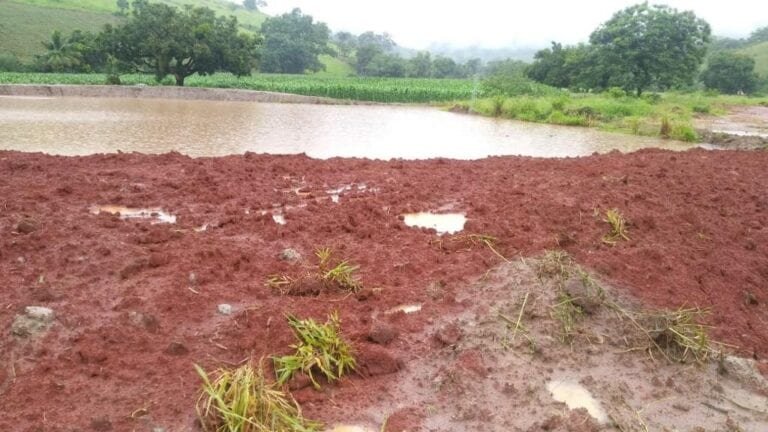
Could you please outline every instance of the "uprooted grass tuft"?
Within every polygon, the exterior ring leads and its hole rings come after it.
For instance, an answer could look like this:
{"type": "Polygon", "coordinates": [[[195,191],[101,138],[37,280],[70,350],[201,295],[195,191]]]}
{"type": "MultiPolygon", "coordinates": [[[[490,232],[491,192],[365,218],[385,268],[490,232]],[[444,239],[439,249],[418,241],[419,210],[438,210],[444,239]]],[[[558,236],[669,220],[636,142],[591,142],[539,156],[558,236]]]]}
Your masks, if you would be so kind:
{"type": "Polygon", "coordinates": [[[267,432],[271,431],[300,432],[312,432],[320,430],[321,424],[305,419],[302,415],[300,407],[290,395],[285,393],[274,384],[266,381],[261,363],[255,368],[248,363],[233,370],[220,370],[215,373],[215,378],[211,379],[199,365],[193,365],[204,383],[196,405],[196,410],[204,431],[227,432],[267,432]]]}
{"type": "Polygon", "coordinates": [[[352,348],[341,336],[341,322],[337,313],[333,312],[325,324],[320,324],[311,319],[301,320],[290,314],[286,318],[299,343],[290,346],[296,350],[294,354],[273,358],[278,384],[284,384],[298,372],[302,372],[308,376],[315,388],[321,388],[314,375],[319,372],[330,382],[340,379],[346,372],[350,372],[356,368],[356,362],[352,348]]]}
{"type": "Polygon", "coordinates": [[[602,237],[603,242],[610,245],[614,245],[621,240],[629,240],[627,232],[626,221],[625,219],[618,209],[608,209],[606,212],[604,221],[610,225],[611,231],[602,237]]]}
{"type": "Polygon", "coordinates": [[[560,285],[570,277],[574,266],[573,260],[571,258],[566,252],[558,250],[551,250],[546,252],[538,262],[536,269],[537,277],[540,279],[550,278],[555,279],[558,283],[560,285]]]}
{"type": "Polygon", "coordinates": [[[440,250],[446,249],[446,242],[457,244],[464,247],[468,250],[470,250],[477,246],[484,246],[505,262],[510,262],[505,256],[498,251],[498,238],[488,234],[466,234],[462,235],[456,235],[444,240],[441,238],[431,241],[430,243],[437,246],[440,250]]]}
{"type": "Polygon", "coordinates": [[[567,293],[562,291],[558,293],[556,300],[558,302],[552,306],[552,311],[551,316],[560,323],[561,334],[560,335],[562,342],[567,343],[572,341],[576,328],[577,323],[584,313],[581,307],[576,304],[573,298],[567,293]]]}
{"type": "Polygon", "coordinates": [[[715,349],[715,344],[710,340],[707,327],[700,323],[708,312],[698,308],[682,308],[675,311],[665,311],[648,314],[645,321],[650,323],[647,332],[654,342],[655,347],[659,348],[671,360],[679,362],[686,362],[690,360],[701,363],[719,354],[719,350],[715,349]]]}
{"type": "Polygon", "coordinates": [[[640,349],[647,351],[651,358],[655,358],[653,353],[658,353],[668,361],[684,363],[691,361],[698,363],[703,363],[714,357],[719,356],[726,345],[709,339],[708,327],[701,323],[709,311],[698,308],[681,308],[671,311],[633,312],[624,309],[612,301],[608,305],[622,317],[627,318],[641,332],[643,341],[636,347],[632,347],[633,351],[640,349]]]}
{"type": "Polygon", "coordinates": [[[314,253],[318,259],[317,266],[304,271],[301,275],[296,277],[284,274],[276,274],[268,276],[265,285],[283,295],[290,294],[298,295],[319,294],[322,287],[329,288],[336,288],[346,292],[359,293],[364,287],[357,275],[360,266],[351,264],[348,260],[341,260],[332,265],[333,259],[333,252],[331,248],[318,248],[314,253]]]}

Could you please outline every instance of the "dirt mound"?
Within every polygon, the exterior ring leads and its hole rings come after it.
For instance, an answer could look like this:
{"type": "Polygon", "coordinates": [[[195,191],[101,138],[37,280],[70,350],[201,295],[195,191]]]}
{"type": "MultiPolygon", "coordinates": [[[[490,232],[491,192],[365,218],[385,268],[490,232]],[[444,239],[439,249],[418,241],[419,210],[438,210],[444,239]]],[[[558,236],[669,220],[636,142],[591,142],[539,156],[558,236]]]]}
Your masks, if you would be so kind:
{"type": "MultiPolygon", "coordinates": [[[[371,377],[353,377],[318,392],[309,387],[297,393],[307,417],[335,423],[376,405],[399,387],[422,345],[444,350],[466,342],[467,334],[433,327],[445,317],[472,309],[472,284],[508,257],[530,257],[560,247],[620,293],[632,294],[648,308],[692,306],[711,308],[712,337],[736,346],[739,353],[763,362],[768,354],[768,217],[768,152],[698,151],[679,153],[649,150],[627,155],[617,154],[558,160],[507,157],[468,162],[446,160],[377,162],[351,159],[314,160],[301,156],[247,155],[194,159],[177,154],[158,155],[116,154],[68,158],[0,151],[0,347],[0,430],[67,430],[108,424],[114,430],[195,430],[194,403],[199,385],[192,363],[211,369],[240,363],[244,359],[287,353],[293,340],[283,315],[287,313],[324,320],[329,311],[338,310],[346,336],[368,353],[371,377]],[[315,250],[330,246],[336,255],[359,267],[358,278],[365,288],[357,296],[326,288],[310,295],[284,295],[264,283],[272,275],[300,275],[315,264],[315,250]],[[406,227],[401,214],[432,210],[463,212],[469,218],[462,233],[438,237],[434,231],[406,227]],[[12,323],[29,305],[51,308],[56,318],[39,338],[21,340],[11,333],[12,323]],[[163,210],[176,217],[176,223],[91,212],[96,205],[163,210]],[[629,239],[606,245],[605,211],[616,208],[626,219],[629,239]],[[279,254],[289,247],[302,256],[299,261],[284,261],[279,254]],[[388,329],[379,346],[371,333],[373,325],[388,329]],[[487,235],[498,239],[491,250],[482,240],[487,235]],[[232,305],[229,316],[218,312],[220,304],[232,305]]],[[[480,378],[492,373],[493,363],[478,349],[456,356],[462,372],[480,378]]],[[[421,407],[391,407],[393,426],[428,419],[421,407]]]]}

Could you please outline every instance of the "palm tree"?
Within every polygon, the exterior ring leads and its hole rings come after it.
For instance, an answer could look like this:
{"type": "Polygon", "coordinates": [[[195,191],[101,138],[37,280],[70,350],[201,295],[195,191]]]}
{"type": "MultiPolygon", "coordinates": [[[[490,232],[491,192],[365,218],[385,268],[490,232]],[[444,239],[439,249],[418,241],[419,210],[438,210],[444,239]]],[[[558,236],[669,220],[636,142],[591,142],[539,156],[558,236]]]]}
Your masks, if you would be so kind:
{"type": "Polygon", "coordinates": [[[65,39],[59,30],[53,32],[49,41],[44,41],[43,45],[48,52],[38,57],[38,59],[46,71],[53,72],[65,72],[74,70],[81,65],[82,55],[79,49],[79,43],[73,43],[72,38],[65,39]]]}

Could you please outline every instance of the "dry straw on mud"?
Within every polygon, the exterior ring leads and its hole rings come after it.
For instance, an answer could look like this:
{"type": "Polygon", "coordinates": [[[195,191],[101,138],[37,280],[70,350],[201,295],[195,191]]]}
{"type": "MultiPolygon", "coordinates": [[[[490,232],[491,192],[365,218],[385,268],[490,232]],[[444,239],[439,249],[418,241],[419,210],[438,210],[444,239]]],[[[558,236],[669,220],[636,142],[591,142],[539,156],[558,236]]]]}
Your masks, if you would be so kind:
{"type": "Polygon", "coordinates": [[[232,370],[220,370],[214,373],[213,380],[199,365],[194,366],[204,384],[196,406],[201,425],[205,431],[226,432],[312,432],[320,430],[322,424],[305,419],[302,415],[300,407],[290,395],[284,392],[274,383],[267,382],[260,362],[257,368],[247,364],[232,370]]]}
{"type": "Polygon", "coordinates": [[[301,320],[291,315],[287,316],[288,323],[299,342],[291,346],[296,350],[294,354],[273,358],[278,383],[283,384],[287,382],[297,373],[304,373],[309,377],[315,388],[321,388],[315,376],[319,371],[330,382],[340,379],[346,373],[356,369],[356,363],[352,348],[341,336],[341,324],[338,314],[334,311],[325,324],[320,324],[311,319],[301,320]]]}
{"type": "Polygon", "coordinates": [[[614,245],[621,240],[629,240],[627,232],[626,221],[618,209],[608,209],[606,212],[604,221],[609,224],[611,229],[610,232],[602,237],[602,241],[607,244],[614,245]]]}
{"type": "Polygon", "coordinates": [[[318,259],[318,263],[316,267],[297,277],[284,274],[269,275],[264,285],[285,295],[290,294],[317,294],[320,290],[314,291],[310,286],[317,284],[327,288],[335,288],[345,292],[356,293],[360,292],[364,287],[357,275],[360,266],[351,264],[348,260],[340,260],[333,263],[333,251],[329,248],[321,248],[316,250],[315,254],[318,259]],[[310,290],[301,285],[309,285],[310,290]]]}

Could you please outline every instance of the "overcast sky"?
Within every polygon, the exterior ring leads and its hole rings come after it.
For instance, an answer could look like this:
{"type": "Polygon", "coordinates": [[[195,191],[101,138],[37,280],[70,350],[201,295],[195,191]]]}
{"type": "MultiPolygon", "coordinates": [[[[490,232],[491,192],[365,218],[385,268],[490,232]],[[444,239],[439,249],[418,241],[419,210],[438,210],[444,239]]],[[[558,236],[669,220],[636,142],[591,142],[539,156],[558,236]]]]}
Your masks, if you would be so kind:
{"type": "MultiPolygon", "coordinates": [[[[431,43],[449,43],[460,46],[479,45],[491,48],[510,46],[544,46],[553,40],[568,43],[585,42],[594,28],[611,17],[617,11],[639,1],[611,0],[476,0],[457,2],[426,0],[267,0],[268,4],[264,11],[271,15],[287,12],[296,7],[329,25],[333,31],[344,30],[359,33],[369,30],[390,33],[399,45],[414,48],[425,48],[431,43]]],[[[755,28],[768,25],[768,0],[668,0],[650,3],[664,3],[681,10],[692,10],[711,24],[715,34],[736,37],[746,36],[755,28]]]]}

